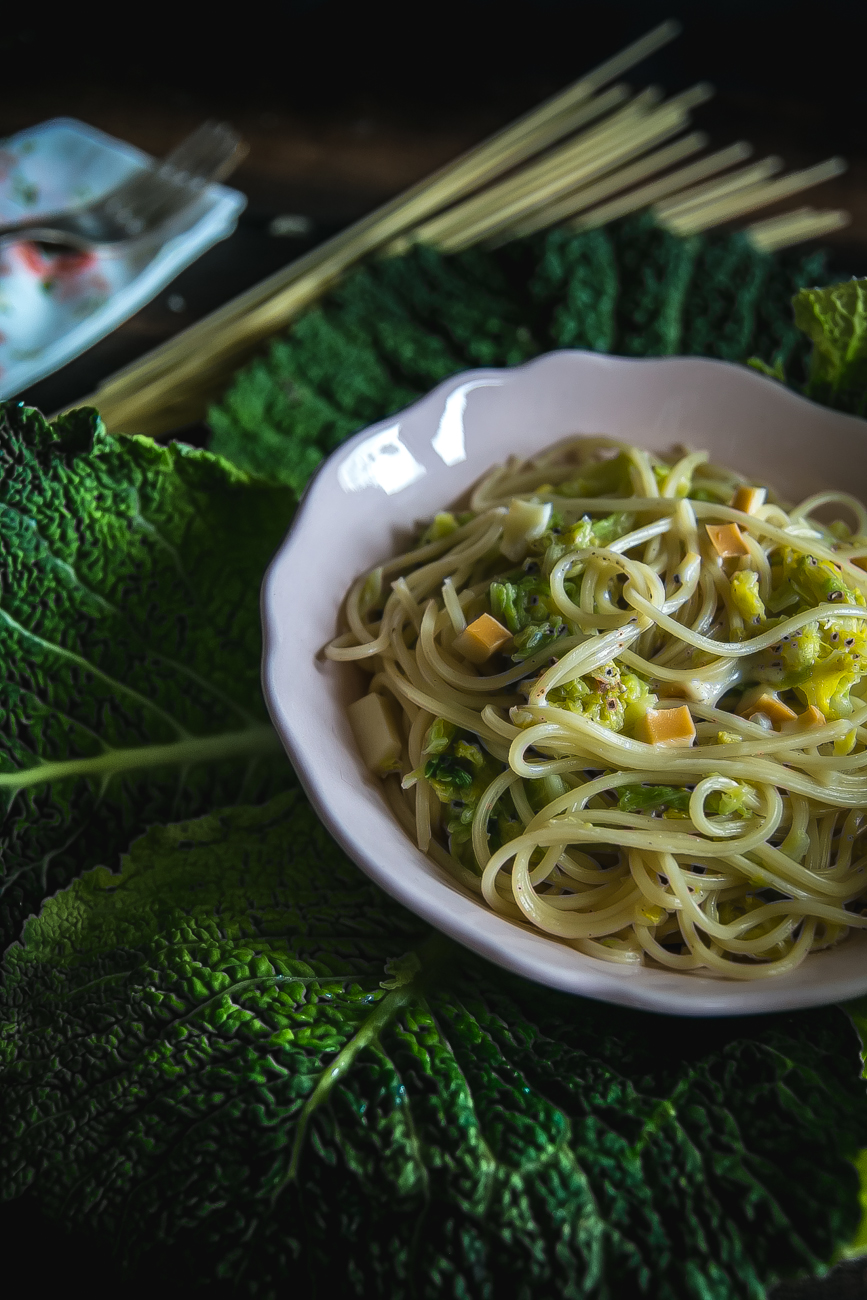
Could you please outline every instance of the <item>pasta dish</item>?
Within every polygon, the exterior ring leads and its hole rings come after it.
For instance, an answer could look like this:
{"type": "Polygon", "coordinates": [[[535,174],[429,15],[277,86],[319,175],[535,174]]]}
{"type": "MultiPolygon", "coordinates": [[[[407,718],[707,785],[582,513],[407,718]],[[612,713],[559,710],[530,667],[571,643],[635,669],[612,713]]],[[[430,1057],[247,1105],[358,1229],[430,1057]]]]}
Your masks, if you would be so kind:
{"type": "Polygon", "coordinates": [[[751,979],[780,975],[867,924],[867,571],[867,510],[847,493],[827,491],[787,508],[767,489],[680,447],[665,457],[602,437],[584,436],[522,464],[515,460],[492,470],[475,489],[465,511],[438,513],[411,549],[358,578],[345,599],[346,630],[324,652],[333,660],[351,661],[368,674],[366,694],[349,708],[351,725],[365,763],[383,780],[390,806],[420,847],[491,908],[599,959],[751,979]]]}

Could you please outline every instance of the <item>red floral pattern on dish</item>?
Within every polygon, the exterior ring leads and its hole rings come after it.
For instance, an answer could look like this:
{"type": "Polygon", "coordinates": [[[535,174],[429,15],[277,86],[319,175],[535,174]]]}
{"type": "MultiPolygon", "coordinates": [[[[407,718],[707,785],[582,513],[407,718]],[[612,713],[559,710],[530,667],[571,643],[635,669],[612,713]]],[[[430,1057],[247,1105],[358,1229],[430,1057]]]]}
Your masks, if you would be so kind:
{"type": "Polygon", "coordinates": [[[76,251],[72,252],[45,253],[39,246],[31,242],[23,242],[13,246],[21,263],[40,280],[44,291],[55,295],[59,301],[67,301],[83,291],[101,295],[109,293],[111,287],[105,276],[97,270],[98,258],[95,252],[76,251]]]}
{"type": "Polygon", "coordinates": [[[45,254],[38,245],[30,242],[22,242],[14,246],[20,259],[27,268],[42,279],[49,278],[53,280],[73,278],[82,271],[96,264],[98,258],[94,252],[59,252],[55,254],[45,254]]]}

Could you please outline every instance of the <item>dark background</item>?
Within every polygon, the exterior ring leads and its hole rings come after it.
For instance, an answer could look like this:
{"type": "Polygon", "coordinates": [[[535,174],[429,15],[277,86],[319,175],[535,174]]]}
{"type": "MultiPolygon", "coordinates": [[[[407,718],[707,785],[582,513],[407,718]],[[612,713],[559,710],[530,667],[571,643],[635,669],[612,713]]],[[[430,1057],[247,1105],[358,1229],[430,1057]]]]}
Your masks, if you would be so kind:
{"type": "MultiPolygon", "coordinates": [[[[867,2],[780,0],[603,0],[595,5],[578,0],[482,0],[351,3],[347,0],[251,0],[228,7],[177,4],[47,7],[31,3],[23,13],[5,12],[0,30],[0,136],[58,115],[76,116],[159,156],[208,116],[231,121],[250,143],[250,155],[229,183],[246,192],[250,203],[234,236],[212,250],[113,335],[23,395],[49,412],[91,391],[101,379],[380,203],[564,85],[663,19],[674,16],[684,23],[683,35],[626,78],[639,87],[657,81],[672,94],[702,78],[716,84],[718,96],[694,115],[717,147],[744,137],[756,146],[756,157],[779,152],[793,168],[840,153],[851,161],[848,173],[815,193],[818,206],[849,208],[853,224],[828,241],[833,266],[842,274],[867,272],[867,2]],[[273,218],[287,213],[309,218],[309,233],[288,237],[271,234],[273,218]]],[[[0,1216],[5,1276],[10,1280],[25,1259],[29,1288],[51,1295],[86,1288],[91,1297],[173,1295],[170,1261],[153,1259],[133,1281],[117,1277],[106,1244],[81,1234],[67,1241],[54,1223],[43,1222],[25,1197],[0,1216]]],[[[852,1263],[824,1282],[777,1290],[776,1300],[867,1297],[865,1265],[852,1263]]]]}
{"type": "Polygon", "coordinates": [[[850,171],[807,197],[819,206],[849,208],[853,224],[827,241],[840,274],[867,273],[867,2],[787,0],[609,0],[459,0],[353,3],[348,0],[254,0],[230,7],[159,3],[143,7],[89,5],[5,15],[0,36],[0,136],[63,113],[79,117],[160,156],[207,116],[232,121],[250,145],[250,154],[231,181],[250,201],[234,237],[211,251],[129,322],[68,367],[21,395],[49,412],[92,391],[100,380],[526,110],[667,17],[683,22],[683,35],[626,77],[638,88],[656,81],[671,94],[703,78],[717,86],[717,97],[693,115],[717,148],[741,137],[753,142],[757,157],[780,152],[790,167],[808,165],[838,152],[849,158],[850,171]],[[309,234],[286,237],[268,233],[273,218],[283,213],[309,218],[309,234]]]}

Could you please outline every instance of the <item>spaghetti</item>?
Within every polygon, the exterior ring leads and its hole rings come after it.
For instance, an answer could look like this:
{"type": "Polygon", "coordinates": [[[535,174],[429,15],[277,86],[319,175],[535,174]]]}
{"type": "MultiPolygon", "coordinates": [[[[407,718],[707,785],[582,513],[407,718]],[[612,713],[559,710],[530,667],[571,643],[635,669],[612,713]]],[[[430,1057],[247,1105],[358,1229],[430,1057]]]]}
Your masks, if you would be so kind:
{"type": "Polygon", "coordinates": [[[559,446],[530,461],[497,467],[477,486],[466,514],[439,514],[414,548],[359,578],[346,597],[346,630],[324,652],[330,659],[354,662],[369,674],[368,694],[349,710],[354,731],[369,765],[383,777],[390,806],[420,847],[493,909],[602,960],[751,979],[777,976],[867,924],[867,571],[867,510],[846,492],[822,492],[789,509],[737,475],[681,448],[664,457],[602,437],[584,437],[559,446]],[[818,521],[830,511],[847,516],[830,524],[818,521]]]}

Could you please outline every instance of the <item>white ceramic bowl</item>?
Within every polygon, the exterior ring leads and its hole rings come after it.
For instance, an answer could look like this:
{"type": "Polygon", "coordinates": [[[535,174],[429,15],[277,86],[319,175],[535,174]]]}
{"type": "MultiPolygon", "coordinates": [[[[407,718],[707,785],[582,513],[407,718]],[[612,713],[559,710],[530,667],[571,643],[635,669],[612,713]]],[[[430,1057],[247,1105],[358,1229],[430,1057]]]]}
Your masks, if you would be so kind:
{"type": "Polygon", "coordinates": [[[840,948],[811,956],[792,974],[746,983],[646,967],[631,970],[582,955],[557,941],[495,915],[417,850],[388,810],[377,779],[369,775],[356,754],[344,708],[361,690],[352,668],[324,660],[320,649],[338,631],[338,612],[345,591],[357,574],[393,553],[415,524],[450,504],[491,465],[514,453],[525,457],[570,434],[603,433],[661,451],[677,441],[709,450],[714,458],[772,484],[791,501],[827,487],[843,488],[867,501],[867,423],[814,405],[744,367],[694,358],[630,360],[573,351],[555,352],[513,370],[480,370],[452,377],[407,410],[358,434],[335,453],[316,476],[266,577],[263,599],[266,643],[264,682],[272,717],[315,808],[347,853],[386,891],[441,930],[492,961],[542,984],[594,998],[675,1014],[706,1016],[765,1012],[827,1003],[867,993],[867,934],[852,935],[840,948]]]}

